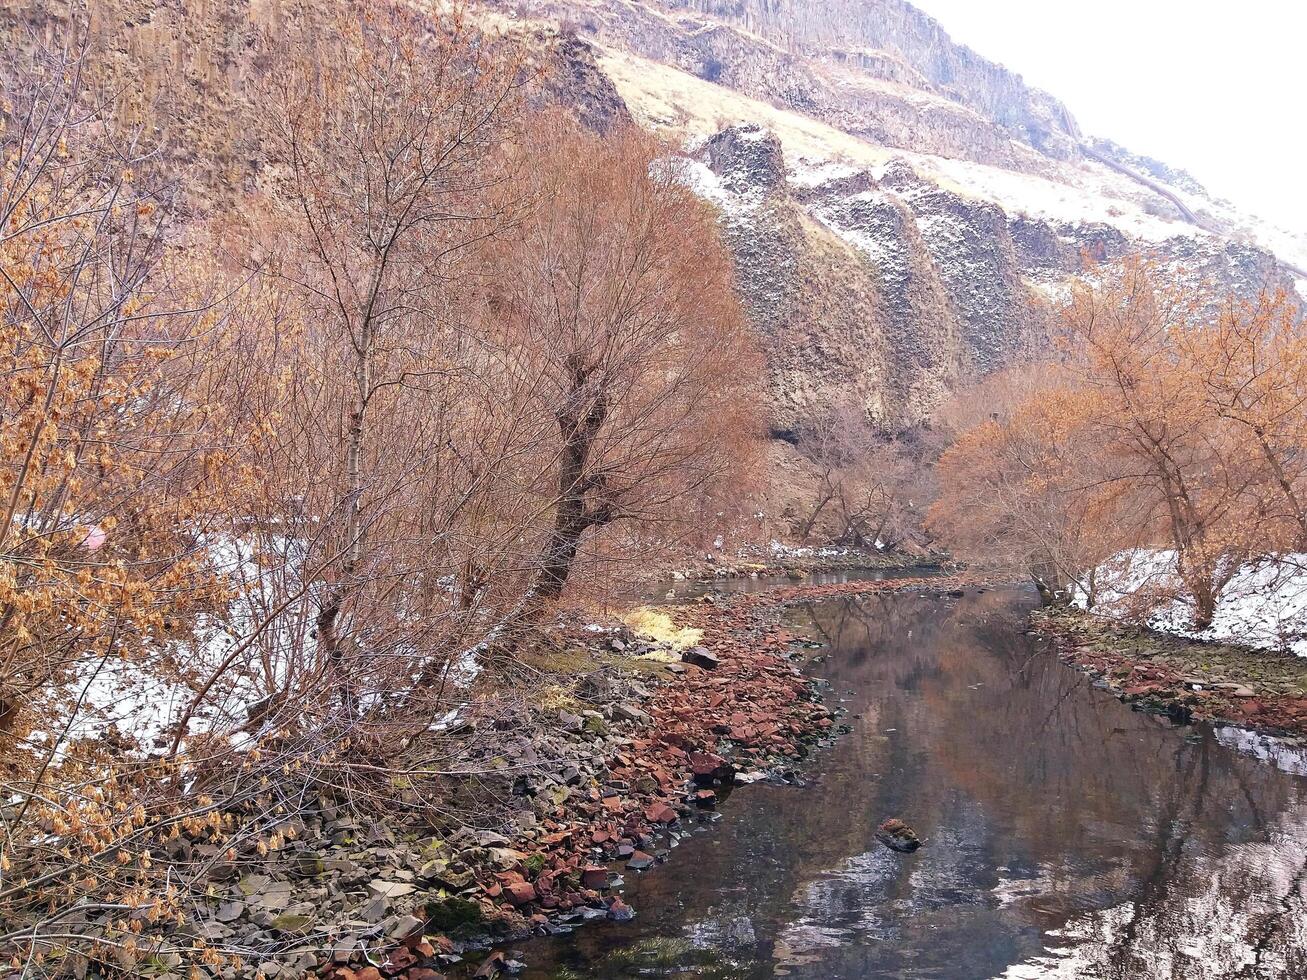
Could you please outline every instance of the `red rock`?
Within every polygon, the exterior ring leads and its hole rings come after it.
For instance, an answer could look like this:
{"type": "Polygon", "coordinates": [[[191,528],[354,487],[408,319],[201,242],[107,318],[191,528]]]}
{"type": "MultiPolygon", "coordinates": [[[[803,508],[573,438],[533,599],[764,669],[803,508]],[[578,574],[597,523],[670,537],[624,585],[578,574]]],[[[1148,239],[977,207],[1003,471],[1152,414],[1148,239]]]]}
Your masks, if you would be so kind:
{"type": "Polygon", "coordinates": [[[726,765],[726,760],[720,756],[715,754],[702,752],[694,752],[689,755],[689,762],[693,775],[697,777],[705,776],[712,777],[718,769],[726,765]]]}
{"type": "Polygon", "coordinates": [[[401,946],[389,954],[385,968],[387,973],[396,973],[416,964],[419,959],[406,947],[401,946]]]}
{"type": "Polygon", "coordinates": [[[656,803],[646,809],[645,814],[646,819],[653,823],[669,824],[675,822],[678,818],[676,811],[666,804],[656,803]]]}
{"type": "Polygon", "coordinates": [[[715,807],[717,799],[716,793],[712,790],[704,789],[696,792],[695,797],[695,802],[698,807],[702,809],[710,809],[715,807]]]}
{"type": "Polygon", "coordinates": [[[582,873],[581,880],[584,887],[594,889],[602,889],[607,887],[608,881],[608,873],[607,868],[601,865],[591,865],[586,867],[582,873]]]}
{"type": "Polygon", "coordinates": [[[516,906],[527,904],[536,898],[536,887],[529,882],[524,881],[508,885],[505,890],[509,899],[516,906]]]}

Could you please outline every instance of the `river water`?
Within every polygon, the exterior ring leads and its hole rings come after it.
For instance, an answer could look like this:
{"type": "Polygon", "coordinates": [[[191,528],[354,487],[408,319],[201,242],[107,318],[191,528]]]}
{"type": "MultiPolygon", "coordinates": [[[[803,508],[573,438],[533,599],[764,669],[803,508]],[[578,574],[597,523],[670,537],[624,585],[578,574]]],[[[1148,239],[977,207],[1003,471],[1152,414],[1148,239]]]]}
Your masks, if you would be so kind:
{"type": "Polygon", "coordinates": [[[750,980],[754,978],[1160,978],[1307,977],[1307,778],[1307,762],[1298,751],[1228,730],[1173,726],[1163,719],[1132,711],[1064,665],[1021,629],[1034,597],[1020,591],[969,591],[961,600],[908,594],[839,599],[795,610],[794,621],[824,643],[809,671],[830,681],[829,699],[847,709],[851,732],[813,755],[801,786],[758,784],[734,791],[716,822],[695,827],[675,846],[667,863],[643,874],[625,872],[624,897],[638,912],[632,922],[595,924],[521,946],[529,980],[652,976],[750,980]],[[874,827],[889,816],[908,821],[927,842],[916,854],[900,855],[875,842],[874,827]]]}

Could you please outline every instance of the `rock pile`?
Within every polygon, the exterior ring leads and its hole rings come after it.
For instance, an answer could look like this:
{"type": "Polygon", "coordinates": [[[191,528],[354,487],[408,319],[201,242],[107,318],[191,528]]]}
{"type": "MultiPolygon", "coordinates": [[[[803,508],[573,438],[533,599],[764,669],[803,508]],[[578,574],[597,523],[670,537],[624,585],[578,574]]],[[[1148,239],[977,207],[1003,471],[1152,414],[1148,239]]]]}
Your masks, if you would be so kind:
{"type": "Polygon", "coordinates": [[[1070,610],[1041,610],[1035,619],[1039,631],[1052,638],[1062,661],[1095,677],[1095,683],[1138,709],[1163,714],[1180,723],[1202,720],[1231,724],[1274,735],[1307,736],[1307,663],[1300,658],[1182,639],[1070,610]]]}
{"type": "MultiPolygon", "coordinates": [[[[957,587],[960,579],[916,578],[776,589],[700,602],[676,610],[681,625],[700,629],[701,641],[673,660],[659,645],[621,630],[559,625],[557,679],[568,681],[566,695],[468,719],[444,749],[464,771],[399,787],[385,805],[321,784],[297,788],[298,799],[258,843],[249,840],[228,851],[180,837],[168,859],[200,870],[205,877],[187,924],[159,937],[158,975],[182,968],[179,951],[202,945],[226,958],[209,973],[226,980],[312,976],[324,980],[377,980],[383,976],[430,980],[445,975],[493,976],[514,969],[512,954],[478,952],[520,936],[569,930],[593,918],[627,919],[635,913],[620,895],[623,874],[641,873],[667,857],[667,845],[698,823],[711,821],[731,789],[779,773],[788,780],[812,744],[837,734],[836,717],[795,663],[805,642],[781,625],[788,604],[840,595],[957,587]]],[[[419,759],[404,759],[395,770],[417,772],[419,759]]]]}

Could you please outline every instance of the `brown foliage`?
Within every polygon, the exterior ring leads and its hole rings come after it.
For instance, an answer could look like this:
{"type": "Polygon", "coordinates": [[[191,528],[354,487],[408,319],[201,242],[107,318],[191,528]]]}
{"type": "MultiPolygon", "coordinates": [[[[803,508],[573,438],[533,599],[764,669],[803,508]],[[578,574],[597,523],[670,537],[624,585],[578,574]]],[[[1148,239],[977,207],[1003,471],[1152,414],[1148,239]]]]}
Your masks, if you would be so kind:
{"type": "MultiPolygon", "coordinates": [[[[1063,317],[1065,343],[1061,359],[1007,412],[963,433],[940,461],[945,494],[930,516],[934,528],[966,557],[1025,566],[1050,593],[1074,581],[1093,594],[1091,571],[1111,554],[1137,548],[1167,548],[1174,554],[1176,575],[1200,628],[1209,624],[1224,586],[1243,564],[1298,548],[1303,539],[1301,446],[1307,434],[1302,406],[1307,390],[1300,314],[1286,295],[1266,296],[1254,304],[1214,303],[1211,296],[1170,289],[1157,267],[1135,258],[1077,290],[1063,317]]],[[[1144,609],[1168,595],[1147,595],[1144,609]]]]}
{"type": "Polygon", "coordinates": [[[600,140],[559,117],[524,121],[516,101],[523,73],[512,42],[480,36],[456,10],[423,17],[404,5],[355,5],[309,31],[293,17],[269,56],[260,104],[274,121],[270,191],[209,228],[174,227],[143,150],[75,86],[76,63],[55,63],[10,87],[0,194],[0,418],[0,789],[17,797],[0,848],[0,945],[56,961],[69,949],[135,968],[143,923],[177,922],[216,862],[277,847],[305,793],[385,794],[406,753],[421,753],[422,773],[457,769],[451,720],[513,694],[497,667],[581,565],[626,558],[714,519],[755,455],[757,350],[736,305],[713,218],[660,159],[664,148],[631,130],[600,140]],[[103,721],[117,703],[153,708],[157,724],[133,733],[103,721]],[[122,912],[91,936],[77,909],[90,896],[122,912]],[[179,838],[206,849],[204,859],[168,863],[179,838]],[[100,690],[111,675],[127,693],[100,690]]]}
{"type": "Polygon", "coordinates": [[[617,523],[687,524],[738,488],[758,436],[755,380],[761,371],[760,355],[732,292],[730,266],[710,212],[659,158],[662,147],[632,127],[599,138],[558,117],[546,117],[525,144],[540,151],[528,166],[528,211],[512,241],[502,250],[486,299],[485,319],[515,416],[529,425],[548,458],[537,460],[534,491],[553,520],[539,551],[536,590],[542,599],[560,595],[585,538],[617,523]]]}

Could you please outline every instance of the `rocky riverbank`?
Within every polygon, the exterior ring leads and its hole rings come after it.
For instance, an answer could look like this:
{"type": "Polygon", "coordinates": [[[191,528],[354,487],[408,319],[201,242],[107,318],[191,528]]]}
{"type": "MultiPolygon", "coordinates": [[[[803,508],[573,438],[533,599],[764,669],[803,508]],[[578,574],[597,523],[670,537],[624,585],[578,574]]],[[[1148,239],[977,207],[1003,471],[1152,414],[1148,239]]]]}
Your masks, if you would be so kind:
{"type": "Polygon", "coordinates": [[[1061,660],[1092,675],[1097,683],[1142,710],[1156,711],[1183,722],[1202,720],[1239,726],[1274,735],[1307,736],[1307,658],[1178,638],[1071,609],[1047,608],[1037,611],[1033,618],[1034,629],[1051,638],[1061,660]]]}
{"type": "Polygon", "coordinates": [[[160,941],[151,963],[162,976],[182,960],[174,951],[190,939],[222,957],[209,971],[225,979],[311,976],[328,980],[494,976],[516,970],[511,944],[525,936],[574,928],[593,918],[623,919],[635,914],[621,896],[622,876],[641,873],[665,859],[675,837],[716,816],[716,808],[736,786],[764,779],[792,779],[813,745],[829,741],[840,731],[837,713],[800,669],[807,641],[782,624],[785,607],[851,593],[955,588],[958,580],[913,578],[784,588],[738,596],[716,596],[672,610],[679,627],[698,639],[678,650],[620,628],[576,625],[552,637],[550,649],[521,656],[539,675],[537,704],[515,717],[481,718],[466,727],[462,769],[476,776],[445,781],[450,819],[433,819],[430,805],[378,812],[325,787],[314,787],[267,853],[253,851],[217,865],[207,890],[182,932],[160,941]]]}

